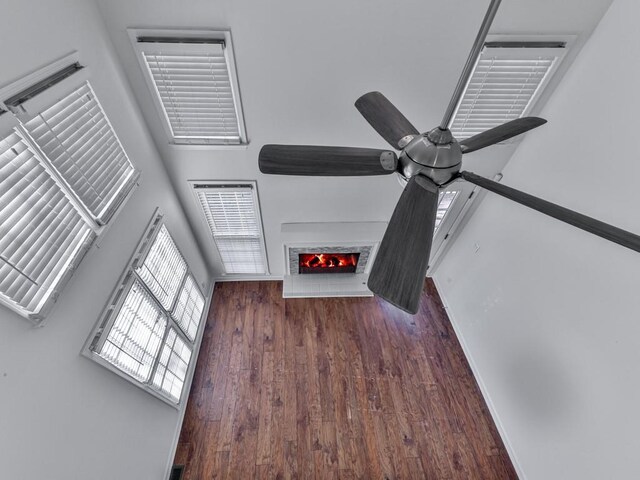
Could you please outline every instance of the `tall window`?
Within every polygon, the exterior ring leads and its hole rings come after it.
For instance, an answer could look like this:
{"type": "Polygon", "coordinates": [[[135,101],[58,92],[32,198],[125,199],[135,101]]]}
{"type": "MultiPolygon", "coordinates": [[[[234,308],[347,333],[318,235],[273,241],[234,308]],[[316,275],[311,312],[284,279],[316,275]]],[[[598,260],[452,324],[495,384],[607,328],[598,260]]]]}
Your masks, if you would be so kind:
{"type": "Polygon", "coordinates": [[[229,145],[246,143],[246,138],[230,32],[221,31],[130,30],[131,38],[138,55],[139,62],[154,98],[156,106],[164,121],[165,127],[174,143],[191,144],[229,145]]]}
{"type": "Polygon", "coordinates": [[[27,131],[65,183],[77,196],[83,205],[100,224],[104,224],[108,221],[124,195],[129,191],[135,180],[135,170],[124,151],[90,84],[87,81],[24,123],[27,131]]]}
{"type": "Polygon", "coordinates": [[[449,127],[456,138],[461,140],[520,117],[528,115],[565,55],[566,51],[564,42],[526,41],[502,41],[498,42],[487,42],[484,47],[449,127]]]}
{"type": "Polygon", "coordinates": [[[87,71],[74,60],[67,58],[2,89],[0,98],[0,303],[37,323],[43,320],[70,276],[90,246],[135,185],[139,174],[130,162],[87,79],[87,71]]]}
{"type": "Polygon", "coordinates": [[[180,403],[205,305],[205,301],[194,277],[163,222],[162,214],[156,213],[97,326],[91,336],[84,353],[101,364],[124,375],[128,379],[169,403],[176,404],[180,403]]]}
{"type": "Polygon", "coordinates": [[[255,274],[260,275],[268,273],[265,247],[258,199],[255,182],[234,183],[230,182],[194,182],[193,187],[196,195],[218,251],[226,274],[255,274]]]}

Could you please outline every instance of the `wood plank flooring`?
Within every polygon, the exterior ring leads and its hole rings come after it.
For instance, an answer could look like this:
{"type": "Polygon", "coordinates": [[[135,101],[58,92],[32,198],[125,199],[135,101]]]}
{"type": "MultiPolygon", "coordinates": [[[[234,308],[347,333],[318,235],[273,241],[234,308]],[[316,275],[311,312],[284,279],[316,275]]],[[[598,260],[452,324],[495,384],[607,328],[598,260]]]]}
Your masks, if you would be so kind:
{"type": "Polygon", "coordinates": [[[410,316],[375,298],[281,299],[281,282],[229,282],[216,285],[174,463],[186,465],[184,480],[223,479],[513,479],[517,477],[447,317],[433,283],[427,279],[418,315],[410,316]]]}

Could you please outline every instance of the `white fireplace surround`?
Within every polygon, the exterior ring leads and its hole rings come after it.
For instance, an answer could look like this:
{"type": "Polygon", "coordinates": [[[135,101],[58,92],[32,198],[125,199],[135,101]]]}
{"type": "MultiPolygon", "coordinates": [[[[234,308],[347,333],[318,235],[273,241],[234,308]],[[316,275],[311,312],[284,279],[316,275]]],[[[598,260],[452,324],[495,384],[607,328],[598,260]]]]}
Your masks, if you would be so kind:
{"type": "Polygon", "coordinates": [[[282,224],[281,231],[285,263],[283,283],[283,294],[284,298],[309,297],[369,296],[373,295],[366,285],[373,260],[382,237],[387,226],[387,222],[328,222],[324,223],[294,223],[282,224]],[[326,253],[330,251],[336,253],[360,253],[356,273],[299,275],[299,253],[326,253]]]}

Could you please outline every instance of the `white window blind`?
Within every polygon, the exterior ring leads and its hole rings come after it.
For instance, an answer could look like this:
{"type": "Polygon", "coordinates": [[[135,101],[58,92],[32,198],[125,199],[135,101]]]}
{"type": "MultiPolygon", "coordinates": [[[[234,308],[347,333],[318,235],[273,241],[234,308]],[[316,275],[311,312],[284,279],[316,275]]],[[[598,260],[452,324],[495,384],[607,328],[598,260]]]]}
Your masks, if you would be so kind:
{"type": "Polygon", "coordinates": [[[252,185],[238,185],[208,184],[206,185],[195,185],[196,193],[211,231],[225,270],[226,274],[265,274],[267,270],[266,258],[259,209],[256,192],[252,185]]]}
{"type": "Polygon", "coordinates": [[[459,141],[527,114],[539,96],[542,87],[548,82],[550,75],[557,67],[559,60],[564,54],[564,48],[491,48],[485,47],[467,86],[460,103],[450,125],[450,130],[459,141]]]}
{"type": "Polygon", "coordinates": [[[92,230],[42,164],[35,152],[31,150],[19,132],[15,131],[0,141],[0,295],[11,305],[16,306],[21,313],[36,316],[52,297],[67,272],[77,264],[95,236],[92,230]]]}
{"type": "Polygon", "coordinates": [[[194,139],[209,140],[213,143],[243,143],[242,125],[239,114],[240,107],[237,86],[230,74],[229,58],[225,53],[226,47],[224,42],[212,43],[183,43],[158,40],[147,42],[138,39],[137,46],[154,87],[161,107],[174,139],[194,139]]]}
{"type": "Polygon", "coordinates": [[[181,395],[192,353],[191,349],[185,341],[171,328],[168,333],[164,343],[158,364],[156,368],[153,380],[153,386],[176,402],[180,400],[181,395]]]}
{"type": "Polygon", "coordinates": [[[192,275],[187,275],[184,283],[181,289],[174,309],[171,315],[176,321],[191,341],[195,340],[196,333],[201,319],[204,306],[204,298],[200,292],[192,275]]]}
{"type": "Polygon", "coordinates": [[[262,239],[258,238],[239,238],[216,236],[215,242],[223,262],[226,273],[239,274],[264,274],[266,269],[262,249],[262,239]]]}
{"type": "Polygon", "coordinates": [[[60,175],[84,205],[101,224],[105,224],[133,186],[136,179],[136,173],[89,84],[85,82],[77,89],[25,123],[27,130],[60,175]]]}
{"type": "Polygon", "coordinates": [[[166,310],[170,310],[173,304],[187,269],[187,265],[163,223],[142,264],[136,268],[136,272],[166,310]]]}
{"type": "Polygon", "coordinates": [[[134,280],[101,349],[97,353],[103,358],[138,380],[143,382],[149,379],[155,361],[162,341],[167,323],[165,316],[153,298],[144,288],[138,280],[134,280]]]}

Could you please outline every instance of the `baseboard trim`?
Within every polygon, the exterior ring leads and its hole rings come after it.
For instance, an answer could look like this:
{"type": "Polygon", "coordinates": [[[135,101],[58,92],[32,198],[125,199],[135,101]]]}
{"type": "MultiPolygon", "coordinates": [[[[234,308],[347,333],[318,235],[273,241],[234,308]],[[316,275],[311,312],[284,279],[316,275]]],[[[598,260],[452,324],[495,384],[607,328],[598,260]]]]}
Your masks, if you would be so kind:
{"type": "Polygon", "coordinates": [[[520,480],[528,480],[518,460],[517,456],[501,421],[493,402],[472,355],[465,342],[465,340],[455,318],[455,314],[449,305],[447,301],[436,277],[432,277],[441,300],[446,312],[463,351],[478,385],[482,395],[487,405],[490,414],[494,422],[512,463],[520,480]]]}

